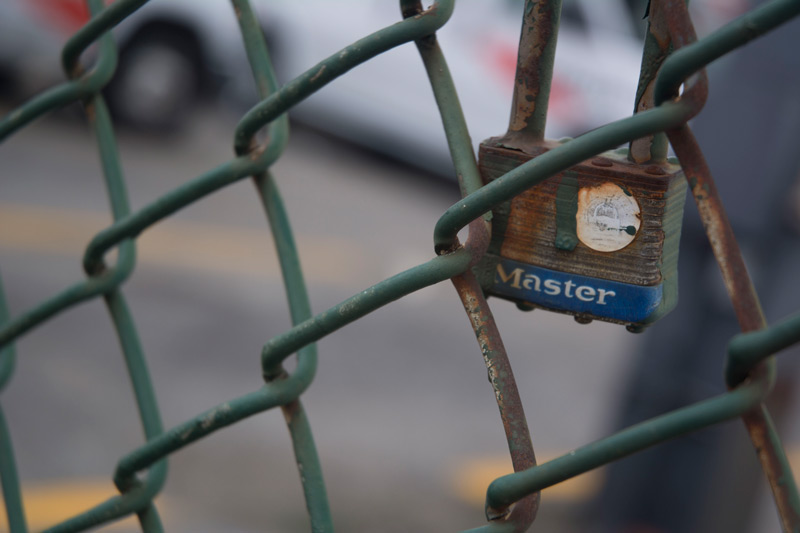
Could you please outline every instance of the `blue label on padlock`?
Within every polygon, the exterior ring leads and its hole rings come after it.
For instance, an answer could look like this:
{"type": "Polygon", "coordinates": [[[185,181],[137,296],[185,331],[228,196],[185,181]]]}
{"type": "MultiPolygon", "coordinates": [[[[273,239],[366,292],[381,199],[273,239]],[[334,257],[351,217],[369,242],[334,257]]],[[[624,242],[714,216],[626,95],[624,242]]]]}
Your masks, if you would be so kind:
{"type": "Polygon", "coordinates": [[[640,322],[652,314],[660,305],[662,298],[662,284],[651,286],[640,286],[556,271],[530,265],[507,259],[501,259],[497,266],[493,293],[528,302],[547,308],[575,313],[583,313],[625,322],[640,322]]]}

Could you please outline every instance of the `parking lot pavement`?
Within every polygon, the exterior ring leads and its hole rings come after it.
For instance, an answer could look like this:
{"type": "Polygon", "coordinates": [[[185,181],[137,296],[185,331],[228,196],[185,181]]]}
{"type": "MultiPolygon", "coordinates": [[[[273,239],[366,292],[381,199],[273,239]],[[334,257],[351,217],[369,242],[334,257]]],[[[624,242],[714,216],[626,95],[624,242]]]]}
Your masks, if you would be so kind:
{"type": "MultiPolygon", "coordinates": [[[[507,455],[500,419],[473,334],[452,286],[443,283],[406,297],[319,341],[319,374],[303,400],[309,414],[325,472],[335,522],[342,531],[442,531],[479,526],[484,521],[480,495],[507,455]]],[[[216,193],[142,233],[138,241],[138,266],[124,289],[139,328],[166,428],[260,386],[259,353],[264,342],[290,326],[271,240],[251,184],[244,182],[216,193]]],[[[431,229],[440,215],[457,197],[455,186],[296,127],[288,151],[274,167],[295,227],[314,312],[322,311],[374,283],[433,257],[431,229]]],[[[17,371],[3,397],[24,484],[86,496],[74,511],[90,506],[100,480],[109,480],[119,457],[141,444],[140,428],[118,346],[101,302],[93,301],[63,313],[19,340],[17,371]]],[[[110,222],[93,142],[82,126],[48,118],[0,145],[0,265],[12,313],[19,313],[81,278],[80,257],[91,236],[110,222]]],[[[600,324],[578,326],[569,317],[541,312],[523,313],[504,302],[492,303],[510,353],[539,457],[550,457],[606,435],[635,338],[621,328],[600,324]]],[[[294,531],[308,527],[290,442],[280,413],[272,411],[231,426],[173,455],[162,505],[168,530],[249,531],[294,531]]],[[[134,210],[230,157],[231,118],[209,112],[181,138],[155,141],[123,133],[120,148],[134,210]]],[[[568,532],[575,507],[596,491],[596,476],[545,493],[539,520],[568,532]]]]}

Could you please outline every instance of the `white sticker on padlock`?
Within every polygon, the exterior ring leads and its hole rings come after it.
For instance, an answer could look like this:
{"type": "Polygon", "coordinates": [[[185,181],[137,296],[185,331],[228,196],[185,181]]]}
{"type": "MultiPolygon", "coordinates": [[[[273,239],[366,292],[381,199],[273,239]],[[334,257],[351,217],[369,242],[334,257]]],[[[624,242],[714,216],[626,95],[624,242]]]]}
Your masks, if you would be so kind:
{"type": "Polygon", "coordinates": [[[597,186],[580,188],[578,192],[577,227],[577,237],[583,244],[596,251],[607,252],[617,251],[625,247],[633,241],[641,225],[641,217],[639,205],[633,196],[615,183],[607,182],[597,186]]]}

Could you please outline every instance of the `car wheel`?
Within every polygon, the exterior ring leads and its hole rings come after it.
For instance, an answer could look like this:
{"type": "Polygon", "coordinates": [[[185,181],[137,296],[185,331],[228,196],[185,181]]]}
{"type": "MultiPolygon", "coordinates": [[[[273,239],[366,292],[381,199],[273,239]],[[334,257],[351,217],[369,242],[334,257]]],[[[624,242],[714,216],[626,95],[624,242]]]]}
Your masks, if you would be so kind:
{"type": "Polygon", "coordinates": [[[183,32],[160,30],[139,32],[122,50],[117,71],[108,86],[106,93],[111,110],[116,119],[128,126],[150,132],[173,132],[185,123],[189,113],[200,95],[201,67],[200,53],[194,40],[183,32]]]}

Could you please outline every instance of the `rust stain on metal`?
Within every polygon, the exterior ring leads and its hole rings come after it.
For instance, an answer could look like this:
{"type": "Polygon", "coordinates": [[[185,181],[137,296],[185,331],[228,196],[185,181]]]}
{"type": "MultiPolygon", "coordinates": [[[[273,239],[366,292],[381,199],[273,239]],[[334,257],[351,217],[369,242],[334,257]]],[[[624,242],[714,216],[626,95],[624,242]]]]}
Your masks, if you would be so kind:
{"type": "Polygon", "coordinates": [[[552,22],[553,12],[546,2],[538,2],[535,8],[527,9],[527,3],[523,21],[523,30],[520,38],[519,51],[515,76],[515,85],[512,103],[512,114],[508,132],[524,130],[536,109],[536,101],[540,91],[542,80],[540,65],[542,56],[546,46],[553,38],[552,31],[553,26],[552,22]]]}
{"type": "Polygon", "coordinates": [[[777,451],[773,442],[769,437],[767,426],[767,415],[762,406],[749,413],[745,413],[742,417],[757,453],[761,466],[769,481],[778,510],[783,531],[788,532],[798,531],[800,527],[800,516],[793,506],[783,480],[784,473],[777,451]]]}
{"type": "Polygon", "coordinates": [[[595,166],[608,168],[613,166],[613,162],[607,159],[603,158],[596,158],[591,160],[591,164],[595,166]]]}
{"type": "Polygon", "coordinates": [[[647,167],[646,166],[645,172],[652,175],[662,175],[666,174],[666,172],[661,166],[655,165],[651,165],[647,167]]]}
{"type": "Polygon", "coordinates": [[[749,276],[737,242],[704,157],[687,125],[667,133],[688,180],[713,251],[719,265],[741,329],[745,332],[763,328],[766,324],[758,298],[749,276]]]}
{"type": "Polygon", "coordinates": [[[293,424],[295,416],[298,414],[300,408],[300,404],[298,400],[295,400],[281,406],[281,410],[287,425],[290,426],[293,424]]]}
{"type": "MultiPolygon", "coordinates": [[[[666,7],[664,2],[656,0],[650,3],[650,10],[648,20],[648,27],[649,35],[658,48],[658,53],[648,65],[643,65],[643,72],[650,72],[649,80],[644,87],[639,87],[637,91],[637,101],[635,107],[635,112],[642,112],[654,107],[654,93],[656,78],[655,73],[669,54],[672,43],[672,39],[669,25],[666,19],[666,7]]],[[[655,135],[649,135],[633,141],[630,146],[630,156],[635,163],[643,163],[652,159],[651,149],[655,135]]]]}
{"type": "MultiPolygon", "coordinates": [[[[684,171],[715,257],[720,268],[741,329],[746,332],[764,328],[766,323],[758,298],[748,273],[737,242],[705,159],[688,125],[684,125],[666,133],[684,171]]],[[[767,416],[762,404],[742,417],[769,483],[777,506],[783,531],[800,531],[800,516],[792,505],[790,492],[784,483],[780,459],[779,443],[772,441],[769,437],[767,416]]],[[[696,38],[683,0],[668,0],[668,8],[663,15],[667,22],[674,46],[679,47],[693,42],[696,38]]],[[[707,83],[705,72],[701,71],[700,76],[692,76],[686,83],[688,88],[681,96],[681,100],[699,111],[707,95],[707,83]]],[[[767,370],[763,363],[751,371],[752,378],[767,370]]]]}
{"type": "MultiPolygon", "coordinates": [[[[639,163],[643,163],[651,160],[651,147],[653,143],[654,135],[649,135],[642,138],[636,139],[630,143],[630,155],[634,162],[639,163]]],[[[640,112],[645,111],[653,107],[654,97],[654,90],[655,84],[653,80],[645,89],[636,106],[636,112],[640,112]]]]}
{"type": "Polygon", "coordinates": [[[663,0],[657,4],[663,4],[665,9],[656,11],[655,18],[660,22],[661,20],[665,21],[669,34],[670,38],[675,49],[682,47],[697,40],[696,33],[688,13],[688,9],[684,0],[663,0]]]}
{"type": "MultiPolygon", "coordinates": [[[[489,377],[497,402],[506,435],[512,462],[515,472],[525,470],[536,465],[535,455],[522,404],[511,366],[496,323],[478,282],[470,269],[464,274],[454,277],[452,281],[461,299],[476,335],[477,340],[486,364],[489,377]]],[[[515,531],[526,531],[535,518],[539,502],[539,493],[537,492],[522,499],[511,506],[501,509],[487,509],[487,519],[494,521],[501,521],[512,523],[515,531]]],[[[475,233],[470,229],[470,240],[475,236],[482,242],[482,229],[475,233]]],[[[475,249],[481,249],[480,243],[475,249]]]]}
{"type": "Polygon", "coordinates": [[[433,3],[428,9],[423,9],[422,2],[418,1],[411,4],[402,4],[402,15],[404,19],[413,18],[415,20],[419,20],[426,16],[435,16],[439,10],[438,2],[433,3]]]}
{"type": "Polygon", "coordinates": [[[326,65],[322,65],[318,71],[311,77],[309,81],[312,83],[316,82],[324,72],[326,69],[326,65]]]}
{"type": "Polygon", "coordinates": [[[252,161],[257,162],[266,150],[266,148],[269,144],[269,138],[262,144],[258,144],[257,140],[254,136],[250,143],[250,148],[247,153],[247,157],[252,161]]]}
{"type": "Polygon", "coordinates": [[[491,223],[486,220],[482,217],[472,221],[469,225],[469,236],[465,246],[468,250],[471,256],[470,267],[475,266],[482,258],[489,246],[491,238],[491,223]]]}
{"type": "MultiPolygon", "coordinates": [[[[738,245],[705,161],[687,125],[668,133],[670,140],[692,186],[692,191],[712,248],[719,265],[741,329],[746,332],[765,328],[766,323],[758,298],[749,276],[738,245]]],[[[770,440],[767,429],[767,419],[763,407],[759,407],[742,417],[772,491],[784,531],[800,531],[800,516],[792,505],[791,496],[783,480],[783,473],[779,458],[779,444],[770,440]]],[[[751,375],[766,371],[763,363],[752,371],[751,375]]]]}
{"type": "Polygon", "coordinates": [[[88,100],[84,105],[84,110],[86,114],[88,122],[92,123],[96,121],[96,114],[95,105],[93,100],[88,100]]]}

